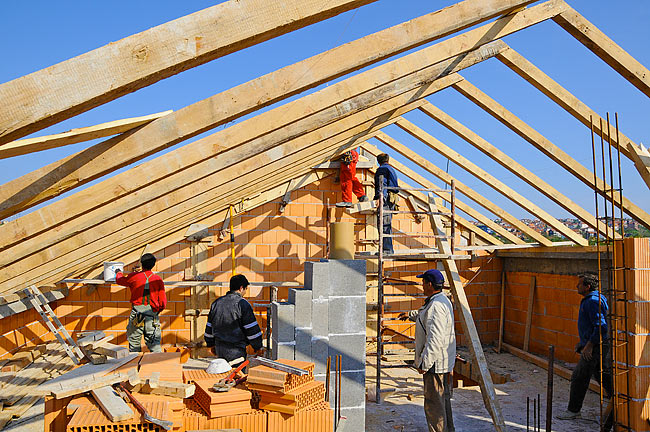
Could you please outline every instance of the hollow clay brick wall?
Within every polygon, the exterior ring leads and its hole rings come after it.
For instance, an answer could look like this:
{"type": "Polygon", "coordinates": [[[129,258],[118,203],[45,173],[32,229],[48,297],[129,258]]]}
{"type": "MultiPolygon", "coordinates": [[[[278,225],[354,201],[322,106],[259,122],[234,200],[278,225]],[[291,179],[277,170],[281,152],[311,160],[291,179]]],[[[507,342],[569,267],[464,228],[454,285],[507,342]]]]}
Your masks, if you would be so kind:
{"type": "MultiPolygon", "coordinates": [[[[303,284],[304,261],[324,259],[326,246],[326,201],[332,205],[341,200],[340,186],[335,180],[335,175],[331,175],[293,192],[283,214],[279,213],[281,197],[244,213],[234,218],[236,253],[236,271],[245,275],[250,281],[280,282],[293,281],[303,284]]],[[[114,284],[99,285],[91,293],[88,286],[70,285],[69,296],[52,304],[54,310],[69,331],[102,330],[115,336],[115,343],[126,344],[125,331],[130,310],[128,289],[114,284]]],[[[472,261],[459,261],[459,268],[464,282],[474,278],[466,290],[483,343],[493,342],[497,337],[498,328],[501,263],[498,258],[480,257],[472,261]]],[[[46,331],[37,313],[32,310],[0,320],[0,359],[27,343],[35,344],[54,337],[46,331]]],[[[161,315],[164,345],[186,344],[190,337],[190,323],[184,321],[185,297],[191,290],[186,287],[167,286],[168,307],[161,315]]],[[[183,241],[153,252],[159,258],[154,271],[166,281],[182,281],[185,268],[190,268],[190,243],[183,241]]],[[[205,265],[209,281],[228,281],[232,271],[229,236],[219,241],[216,236],[221,227],[219,223],[209,229],[215,236],[215,245],[209,247],[205,265]]],[[[339,209],[335,209],[335,221],[354,221],[356,240],[368,239],[372,234],[375,216],[358,215],[354,217],[339,209]]],[[[414,277],[435,264],[401,262],[385,266],[390,277],[420,281],[414,277]]],[[[426,219],[419,223],[409,214],[394,215],[393,229],[405,233],[431,233],[430,223],[426,219]]],[[[390,298],[388,302],[391,313],[396,315],[400,310],[416,309],[422,305],[423,299],[390,298]]],[[[434,247],[434,238],[412,239],[395,239],[395,249],[434,247]]],[[[269,288],[251,287],[246,294],[250,303],[263,303],[269,301],[269,288]]],[[[257,308],[255,313],[262,328],[266,326],[266,308],[257,308]]],[[[395,324],[395,328],[413,336],[413,328],[400,322],[395,324]]],[[[373,177],[363,169],[356,174],[361,181],[370,181],[373,177]]],[[[399,287],[407,292],[422,293],[421,286],[413,287],[399,287]]],[[[280,300],[288,297],[288,288],[281,288],[278,293],[280,300]]],[[[213,288],[217,296],[223,295],[228,288],[213,288]]],[[[400,202],[402,211],[410,208],[406,202],[400,202]]],[[[458,322],[459,339],[462,343],[462,330],[458,322]]],[[[130,269],[134,263],[129,263],[125,268],[130,269]]],[[[367,246],[360,246],[357,250],[364,250],[367,246]]],[[[368,194],[372,194],[372,189],[367,187],[368,194]]]]}
{"type": "Polygon", "coordinates": [[[536,284],[530,333],[529,352],[541,355],[547,355],[549,345],[555,345],[555,358],[568,362],[574,363],[579,359],[573,350],[578,340],[577,322],[579,305],[582,298],[577,292],[576,287],[578,280],[578,276],[525,272],[506,272],[504,341],[519,348],[523,346],[528,304],[531,276],[536,276],[536,284]]]}

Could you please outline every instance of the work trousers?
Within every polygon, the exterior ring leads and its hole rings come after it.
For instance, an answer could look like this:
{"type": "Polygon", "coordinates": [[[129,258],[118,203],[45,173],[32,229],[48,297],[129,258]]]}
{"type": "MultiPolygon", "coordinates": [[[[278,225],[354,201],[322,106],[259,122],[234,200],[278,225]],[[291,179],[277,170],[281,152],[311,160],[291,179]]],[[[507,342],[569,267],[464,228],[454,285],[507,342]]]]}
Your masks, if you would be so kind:
{"type": "Polygon", "coordinates": [[[340,173],[340,182],[342,193],[342,202],[352,202],[352,194],[359,198],[365,195],[365,192],[362,184],[356,177],[356,162],[349,164],[345,164],[341,162],[340,173]]]}
{"type": "Polygon", "coordinates": [[[160,320],[158,314],[152,311],[145,313],[138,312],[132,308],[127,327],[127,337],[130,352],[141,352],[141,339],[144,338],[147,348],[152,352],[161,352],[161,329],[160,320]]]}
{"type": "MultiPolygon", "coordinates": [[[[592,357],[590,361],[586,361],[581,356],[577,365],[573,371],[571,377],[570,396],[568,410],[575,413],[581,410],[586,393],[589,387],[589,382],[592,377],[600,384],[600,348],[595,346],[592,353],[592,357]]],[[[605,396],[611,396],[613,391],[613,385],[611,371],[611,361],[609,357],[609,343],[603,343],[603,381],[602,385],[605,396]]]]}
{"type": "MultiPolygon", "coordinates": [[[[384,213],[382,222],[379,219],[379,212],[377,212],[378,230],[380,225],[382,226],[383,234],[389,234],[389,235],[393,233],[392,228],[392,213],[384,213]]],[[[390,254],[394,253],[393,244],[393,237],[383,237],[383,250],[384,254],[390,254]]],[[[394,206],[384,204],[384,210],[394,210],[394,206]]]]}
{"type": "MultiPolygon", "coordinates": [[[[221,343],[219,341],[215,341],[214,351],[216,356],[220,358],[224,359],[229,362],[236,359],[241,357],[245,360],[247,356],[246,349],[231,344],[221,343]]],[[[232,365],[235,368],[240,365],[243,361],[242,362],[232,365]]]]}
{"type": "Polygon", "coordinates": [[[455,430],[451,406],[452,386],[451,379],[451,375],[447,373],[440,374],[429,371],[424,374],[424,409],[427,421],[429,432],[454,432],[455,430]]]}

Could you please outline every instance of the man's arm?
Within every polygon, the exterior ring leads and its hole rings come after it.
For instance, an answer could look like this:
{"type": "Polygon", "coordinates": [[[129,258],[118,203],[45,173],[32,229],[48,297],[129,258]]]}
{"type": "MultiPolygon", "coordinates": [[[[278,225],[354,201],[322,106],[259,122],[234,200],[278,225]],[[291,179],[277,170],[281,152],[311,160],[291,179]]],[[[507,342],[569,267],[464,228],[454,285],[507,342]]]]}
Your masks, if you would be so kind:
{"type": "Polygon", "coordinates": [[[420,366],[426,373],[434,364],[424,364],[424,361],[432,358],[437,358],[441,357],[441,352],[446,342],[445,340],[449,326],[454,324],[449,322],[450,318],[448,311],[444,304],[435,301],[431,306],[426,317],[426,339],[421,358],[423,362],[420,366]]]}
{"type": "Polygon", "coordinates": [[[412,311],[403,312],[398,315],[398,318],[404,321],[408,319],[409,320],[413,322],[415,322],[417,318],[419,311],[420,310],[410,310],[412,311]]]}
{"type": "Polygon", "coordinates": [[[262,347],[262,332],[257,322],[251,305],[244,299],[240,300],[240,305],[242,313],[240,320],[240,325],[244,334],[247,338],[249,343],[255,351],[259,351],[262,347]]]}
{"type": "Polygon", "coordinates": [[[375,191],[374,200],[378,200],[379,198],[379,178],[381,174],[380,169],[382,168],[378,168],[375,173],[374,178],[375,191]]]}
{"type": "Polygon", "coordinates": [[[155,300],[156,304],[156,312],[160,312],[165,309],[167,305],[167,301],[164,286],[162,279],[156,279],[150,283],[150,292],[151,298],[155,300]]]}
{"type": "Polygon", "coordinates": [[[125,276],[123,272],[118,270],[116,273],[116,283],[119,285],[128,287],[130,286],[128,282],[129,278],[132,274],[129,274],[125,276]]]}

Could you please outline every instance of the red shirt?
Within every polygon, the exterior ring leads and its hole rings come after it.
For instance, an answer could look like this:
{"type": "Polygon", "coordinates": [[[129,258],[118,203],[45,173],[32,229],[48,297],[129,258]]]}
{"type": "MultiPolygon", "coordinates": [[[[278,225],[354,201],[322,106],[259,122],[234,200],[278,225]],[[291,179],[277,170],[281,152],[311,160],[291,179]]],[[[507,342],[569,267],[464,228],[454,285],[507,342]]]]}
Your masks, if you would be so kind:
{"type": "Polygon", "coordinates": [[[132,305],[143,305],[142,300],[145,284],[148,276],[150,294],[149,299],[149,303],[155,312],[159,312],[165,309],[167,302],[163,281],[159,276],[148,270],[147,271],[131,273],[125,276],[120,272],[116,272],[116,283],[123,286],[129,287],[131,291],[131,297],[130,301],[132,305]]]}

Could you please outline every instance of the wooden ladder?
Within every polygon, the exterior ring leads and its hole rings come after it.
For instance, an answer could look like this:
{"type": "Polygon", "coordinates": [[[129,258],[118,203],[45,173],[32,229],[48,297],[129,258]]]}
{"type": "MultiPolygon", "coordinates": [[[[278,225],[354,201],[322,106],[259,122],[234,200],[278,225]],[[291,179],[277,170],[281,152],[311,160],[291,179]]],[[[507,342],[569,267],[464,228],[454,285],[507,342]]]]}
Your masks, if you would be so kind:
{"type": "Polygon", "coordinates": [[[23,290],[23,291],[34,308],[39,313],[43,320],[50,330],[56,337],[63,347],[68,356],[69,356],[77,366],[85,356],[84,354],[62,324],[49,305],[47,300],[36,286],[33,285],[23,290]]]}
{"type": "MultiPolygon", "coordinates": [[[[506,432],[505,423],[487,363],[471,313],[470,307],[458,271],[456,263],[453,259],[442,259],[455,304],[458,308],[464,333],[468,336],[470,352],[474,358],[479,369],[479,383],[485,406],[492,417],[495,428],[498,432],[506,432]]],[[[445,230],[439,210],[442,206],[441,199],[436,199],[430,192],[428,202],[433,233],[438,235],[436,240],[440,254],[452,255],[452,251],[446,236],[445,230]]]]}

